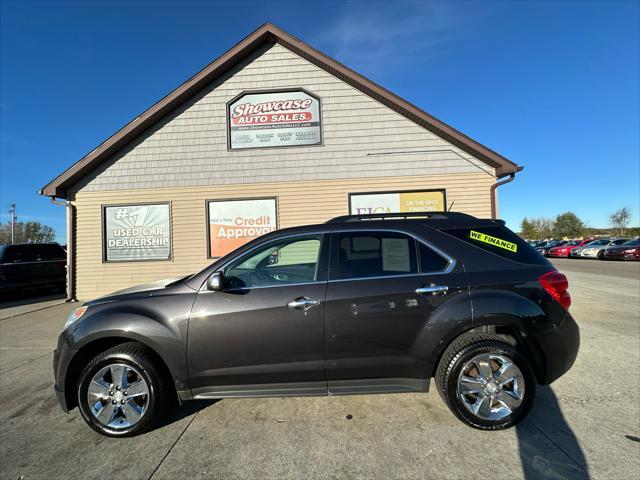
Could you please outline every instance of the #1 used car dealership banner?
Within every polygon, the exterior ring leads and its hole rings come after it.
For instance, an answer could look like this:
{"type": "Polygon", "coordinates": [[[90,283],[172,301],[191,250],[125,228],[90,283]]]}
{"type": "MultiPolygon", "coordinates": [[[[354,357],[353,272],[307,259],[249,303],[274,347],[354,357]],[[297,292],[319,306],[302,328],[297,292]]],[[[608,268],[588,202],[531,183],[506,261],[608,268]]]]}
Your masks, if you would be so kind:
{"type": "Polygon", "coordinates": [[[320,110],[318,99],[302,90],[294,91],[253,93],[243,95],[228,105],[229,144],[231,149],[256,148],[287,146],[312,145],[321,144],[321,133],[320,110]]]}
{"type": "Polygon", "coordinates": [[[104,207],[104,261],[166,260],[170,258],[171,240],[170,217],[170,204],[150,204],[148,205],[120,205],[104,207]]]}
{"type": "Polygon", "coordinates": [[[277,229],[276,201],[273,197],[267,199],[256,199],[213,201],[208,202],[210,257],[221,257],[253,239],[277,229]]]}
{"type": "Polygon", "coordinates": [[[417,212],[428,211],[445,211],[445,190],[425,190],[423,191],[401,192],[367,193],[358,193],[350,194],[350,213],[355,215],[370,214],[395,213],[417,212]]]}

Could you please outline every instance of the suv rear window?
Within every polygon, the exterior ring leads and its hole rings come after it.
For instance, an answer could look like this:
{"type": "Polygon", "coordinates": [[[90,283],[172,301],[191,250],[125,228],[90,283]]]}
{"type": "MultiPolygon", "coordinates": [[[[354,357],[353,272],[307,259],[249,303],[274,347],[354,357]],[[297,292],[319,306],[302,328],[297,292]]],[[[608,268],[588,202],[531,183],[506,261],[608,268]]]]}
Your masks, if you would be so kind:
{"type": "Polygon", "coordinates": [[[543,257],[533,248],[522,239],[506,228],[495,226],[497,227],[480,227],[448,229],[441,230],[445,233],[453,236],[467,243],[505,258],[521,263],[539,265],[547,265],[547,260],[543,257]]]}

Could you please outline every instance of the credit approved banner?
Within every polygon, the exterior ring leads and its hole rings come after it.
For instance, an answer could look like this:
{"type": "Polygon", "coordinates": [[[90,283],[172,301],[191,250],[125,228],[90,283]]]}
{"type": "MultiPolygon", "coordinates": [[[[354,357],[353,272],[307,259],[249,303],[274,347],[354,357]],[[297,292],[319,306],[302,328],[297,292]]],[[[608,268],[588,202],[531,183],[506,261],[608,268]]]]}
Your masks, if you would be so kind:
{"type": "Polygon", "coordinates": [[[266,198],[264,199],[249,199],[214,201],[208,201],[209,231],[209,257],[221,257],[253,239],[277,229],[276,198],[266,198]]]}

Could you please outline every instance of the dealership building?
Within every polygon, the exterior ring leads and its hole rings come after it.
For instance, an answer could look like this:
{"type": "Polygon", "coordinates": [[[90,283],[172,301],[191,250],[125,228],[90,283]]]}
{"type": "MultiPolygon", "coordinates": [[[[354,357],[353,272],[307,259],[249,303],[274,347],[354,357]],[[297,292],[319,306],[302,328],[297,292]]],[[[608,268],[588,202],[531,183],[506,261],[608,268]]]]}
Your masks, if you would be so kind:
{"type": "Polygon", "coordinates": [[[143,282],[182,275],[199,270],[236,247],[272,229],[323,222],[340,214],[455,210],[482,217],[497,216],[496,186],[510,182],[521,167],[273,25],[266,23],[47,184],[40,193],[67,207],[69,271],[69,296],[83,300],[143,282]]]}

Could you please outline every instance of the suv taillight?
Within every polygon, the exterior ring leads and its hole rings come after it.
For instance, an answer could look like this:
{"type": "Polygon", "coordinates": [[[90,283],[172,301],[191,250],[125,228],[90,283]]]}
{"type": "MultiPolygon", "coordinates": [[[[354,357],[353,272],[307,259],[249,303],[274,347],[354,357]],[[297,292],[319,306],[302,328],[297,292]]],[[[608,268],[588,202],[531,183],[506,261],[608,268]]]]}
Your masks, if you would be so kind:
{"type": "Polygon", "coordinates": [[[557,271],[552,271],[542,275],[538,280],[543,289],[548,293],[567,310],[568,310],[571,304],[571,298],[568,289],[568,281],[565,275],[557,271]]]}

